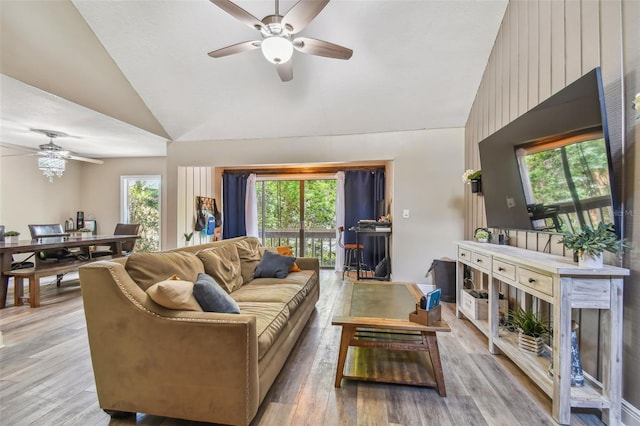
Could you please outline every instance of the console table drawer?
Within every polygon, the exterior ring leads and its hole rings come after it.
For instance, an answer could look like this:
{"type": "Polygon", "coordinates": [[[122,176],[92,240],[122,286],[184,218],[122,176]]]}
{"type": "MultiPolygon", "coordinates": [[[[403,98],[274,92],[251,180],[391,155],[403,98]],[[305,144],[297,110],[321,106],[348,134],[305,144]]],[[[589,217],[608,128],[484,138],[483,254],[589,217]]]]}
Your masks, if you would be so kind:
{"type": "Polygon", "coordinates": [[[516,266],[512,264],[505,262],[501,260],[493,259],[493,266],[492,270],[494,274],[498,275],[514,282],[516,278],[516,266]]]}
{"type": "Polygon", "coordinates": [[[471,255],[471,251],[466,249],[460,248],[458,248],[458,258],[461,260],[468,261],[470,262],[472,257],[471,255]]]}
{"type": "Polygon", "coordinates": [[[491,262],[491,256],[489,256],[473,252],[472,255],[472,260],[473,264],[480,268],[487,270],[490,268],[491,262]]]}
{"type": "Polygon", "coordinates": [[[553,294],[553,280],[551,276],[524,268],[525,267],[518,267],[518,282],[522,285],[536,290],[542,293],[552,296],[553,294]]]}

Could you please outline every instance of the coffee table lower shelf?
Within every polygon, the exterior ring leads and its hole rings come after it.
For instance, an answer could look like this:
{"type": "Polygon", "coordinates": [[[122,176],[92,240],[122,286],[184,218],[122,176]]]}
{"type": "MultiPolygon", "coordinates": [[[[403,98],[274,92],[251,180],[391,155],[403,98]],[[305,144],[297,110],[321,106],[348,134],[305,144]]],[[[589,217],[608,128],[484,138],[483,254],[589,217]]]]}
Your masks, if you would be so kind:
{"type": "Polygon", "coordinates": [[[341,345],[336,375],[336,387],[340,386],[342,379],[346,379],[429,387],[435,388],[442,397],[447,396],[437,342],[436,332],[409,332],[344,326],[342,332],[341,345]]]}
{"type": "Polygon", "coordinates": [[[429,356],[427,352],[393,350],[389,349],[377,349],[361,347],[350,347],[345,364],[343,379],[418,386],[438,388],[429,356]]]}

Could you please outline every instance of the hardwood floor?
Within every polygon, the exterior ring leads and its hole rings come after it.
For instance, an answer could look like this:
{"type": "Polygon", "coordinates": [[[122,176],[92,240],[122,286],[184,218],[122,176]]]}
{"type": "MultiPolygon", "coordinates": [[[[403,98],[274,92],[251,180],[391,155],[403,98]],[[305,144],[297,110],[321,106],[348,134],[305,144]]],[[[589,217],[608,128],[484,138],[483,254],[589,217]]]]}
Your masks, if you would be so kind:
{"type": "MultiPolygon", "coordinates": [[[[448,396],[442,399],[434,389],[343,380],[342,388],[333,387],[341,329],[331,325],[332,311],[337,292],[341,285],[340,276],[328,271],[321,271],[321,299],[304,332],[262,405],[253,425],[514,425],[543,425],[554,424],[550,414],[550,400],[506,358],[489,354],[486,348],[486,339],[469,322],[455,318],[453,304],[444,304],[443,317],[451,325],[452,333],[440,333],[438,337],[448,396]]],[[[126,419],[112,419],[99,408],[94,383],[79,285],[72,275],[58,289],[52,280],[43,279],[41,308],[32,309],[27,306],[12,307],[12,292],[7,299],[9,307],[0,311],[0,324],[5,346],[0,349],[0,425],[195,425],[200,423],[140,414],[126,419]]],[[[571,425],[602,425],[598,417],[592,414],[573,412],[571,425]]]]}

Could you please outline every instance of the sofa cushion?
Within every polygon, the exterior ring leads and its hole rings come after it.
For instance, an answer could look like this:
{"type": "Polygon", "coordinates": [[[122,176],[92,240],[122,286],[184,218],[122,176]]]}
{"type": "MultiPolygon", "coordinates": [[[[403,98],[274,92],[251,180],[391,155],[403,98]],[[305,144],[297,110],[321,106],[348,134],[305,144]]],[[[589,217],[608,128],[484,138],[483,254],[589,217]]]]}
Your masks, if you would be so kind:
{"type": "Polygon", "coordinates": [[[197,301],[204,311],[209,312],[215,312],[239,314],[240,310],[238,304],[229,295],[212,277],[205,273],[200,273],[193,287],[193,293],[197,301]]]}
{"type": "Polygon", "coordinates": [[[198,311],[202,311],[202,308],[195,298],[193,294],[194,283],[177,279],[169,279],[157,283],[148,288],[146,292],[154,302],[166,308],[175,310],[198,311]]]}
{"type": "Polygon", "coordinates": [[[262,254],[260,250],[260,241],[255,237],[247,237],[247,238],[237,242],[236,245],[240,261],[241,274],[243,279],[243,283],[245,284],[253,279],[255,270],[262,257],[262,254]]]}
{"type": "Polygon", "coordinates": [[[254,278],[286,278],[295,260],[293,257],[280,255],[266,250],[254,273],[254,278]]]}
{"type": "Polygon", "coordinates": [[[258,339],[258,359],[261,359],[286,327],[288,323],[290,313],[286,304],[277,302],[238,302],[241,314],[255,315],[256,319],[256,327],[258,339]]]}
{"type": "Polygon", "coordinates": [[[199,251],[196,256],[201,260],[204,265],[204,272],[214,278],[217,283],[221,286],[229,293],[242,286],[243,282],[240,266],[240,260],[236,244],[230,244],[199,251]]]}
{"type": "Polygon", "coordinates": [[[231,297],[238,302],[278,302],[287,304],[291,314],[294,312],[304,299],[307,293],[306,287],[298,284],[280,284],[258,285],[249,284],[244,286],[232,294],[231,297]]]}
{"type": "Polygon", "coordinates": [[[292,315],[304,299],[318,283],[313,270],[304,270],[297,273],[289,273],[286,279],[264,278],[256,279],[235,292],[231,295],[237,302],[254,301],[279,301],[287,304],[292,315]]]}
{"type": "Polygon", "coordinates": [[[202,263],[197,256],[191,253],[178,251],[170,252],[136,253],[131,254],[126,260],[125,267],[131,278],[145,291],[154,284],[163,280],[175,274],[183,280],[194,282],[196,281],[198,273],[205,271],[202,263]]]}
{"type": "MultiPolygon", "coordinates": [[[[270,251],[281,255],[288,256],[295,257],[292,246],[278,246],[276,247],[263,248],[262,253],[266,251],[270,251]]],[[[301,269],[294,260],[294,262],[291,267],[289,272],[299,272],[301,269]]]]}

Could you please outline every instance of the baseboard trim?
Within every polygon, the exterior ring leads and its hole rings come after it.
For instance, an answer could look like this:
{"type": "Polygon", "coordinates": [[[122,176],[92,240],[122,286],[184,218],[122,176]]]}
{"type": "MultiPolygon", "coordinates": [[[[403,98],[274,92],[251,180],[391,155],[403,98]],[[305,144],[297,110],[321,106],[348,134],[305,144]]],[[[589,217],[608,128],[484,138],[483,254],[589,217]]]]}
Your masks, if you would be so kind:
{"type": "Polygon", "coordinates": [[[633,406],[629,403],[623,399],[621,408],[622,414],[622,423],[626,426],[640,426],[640,409],[633,406]]]}

